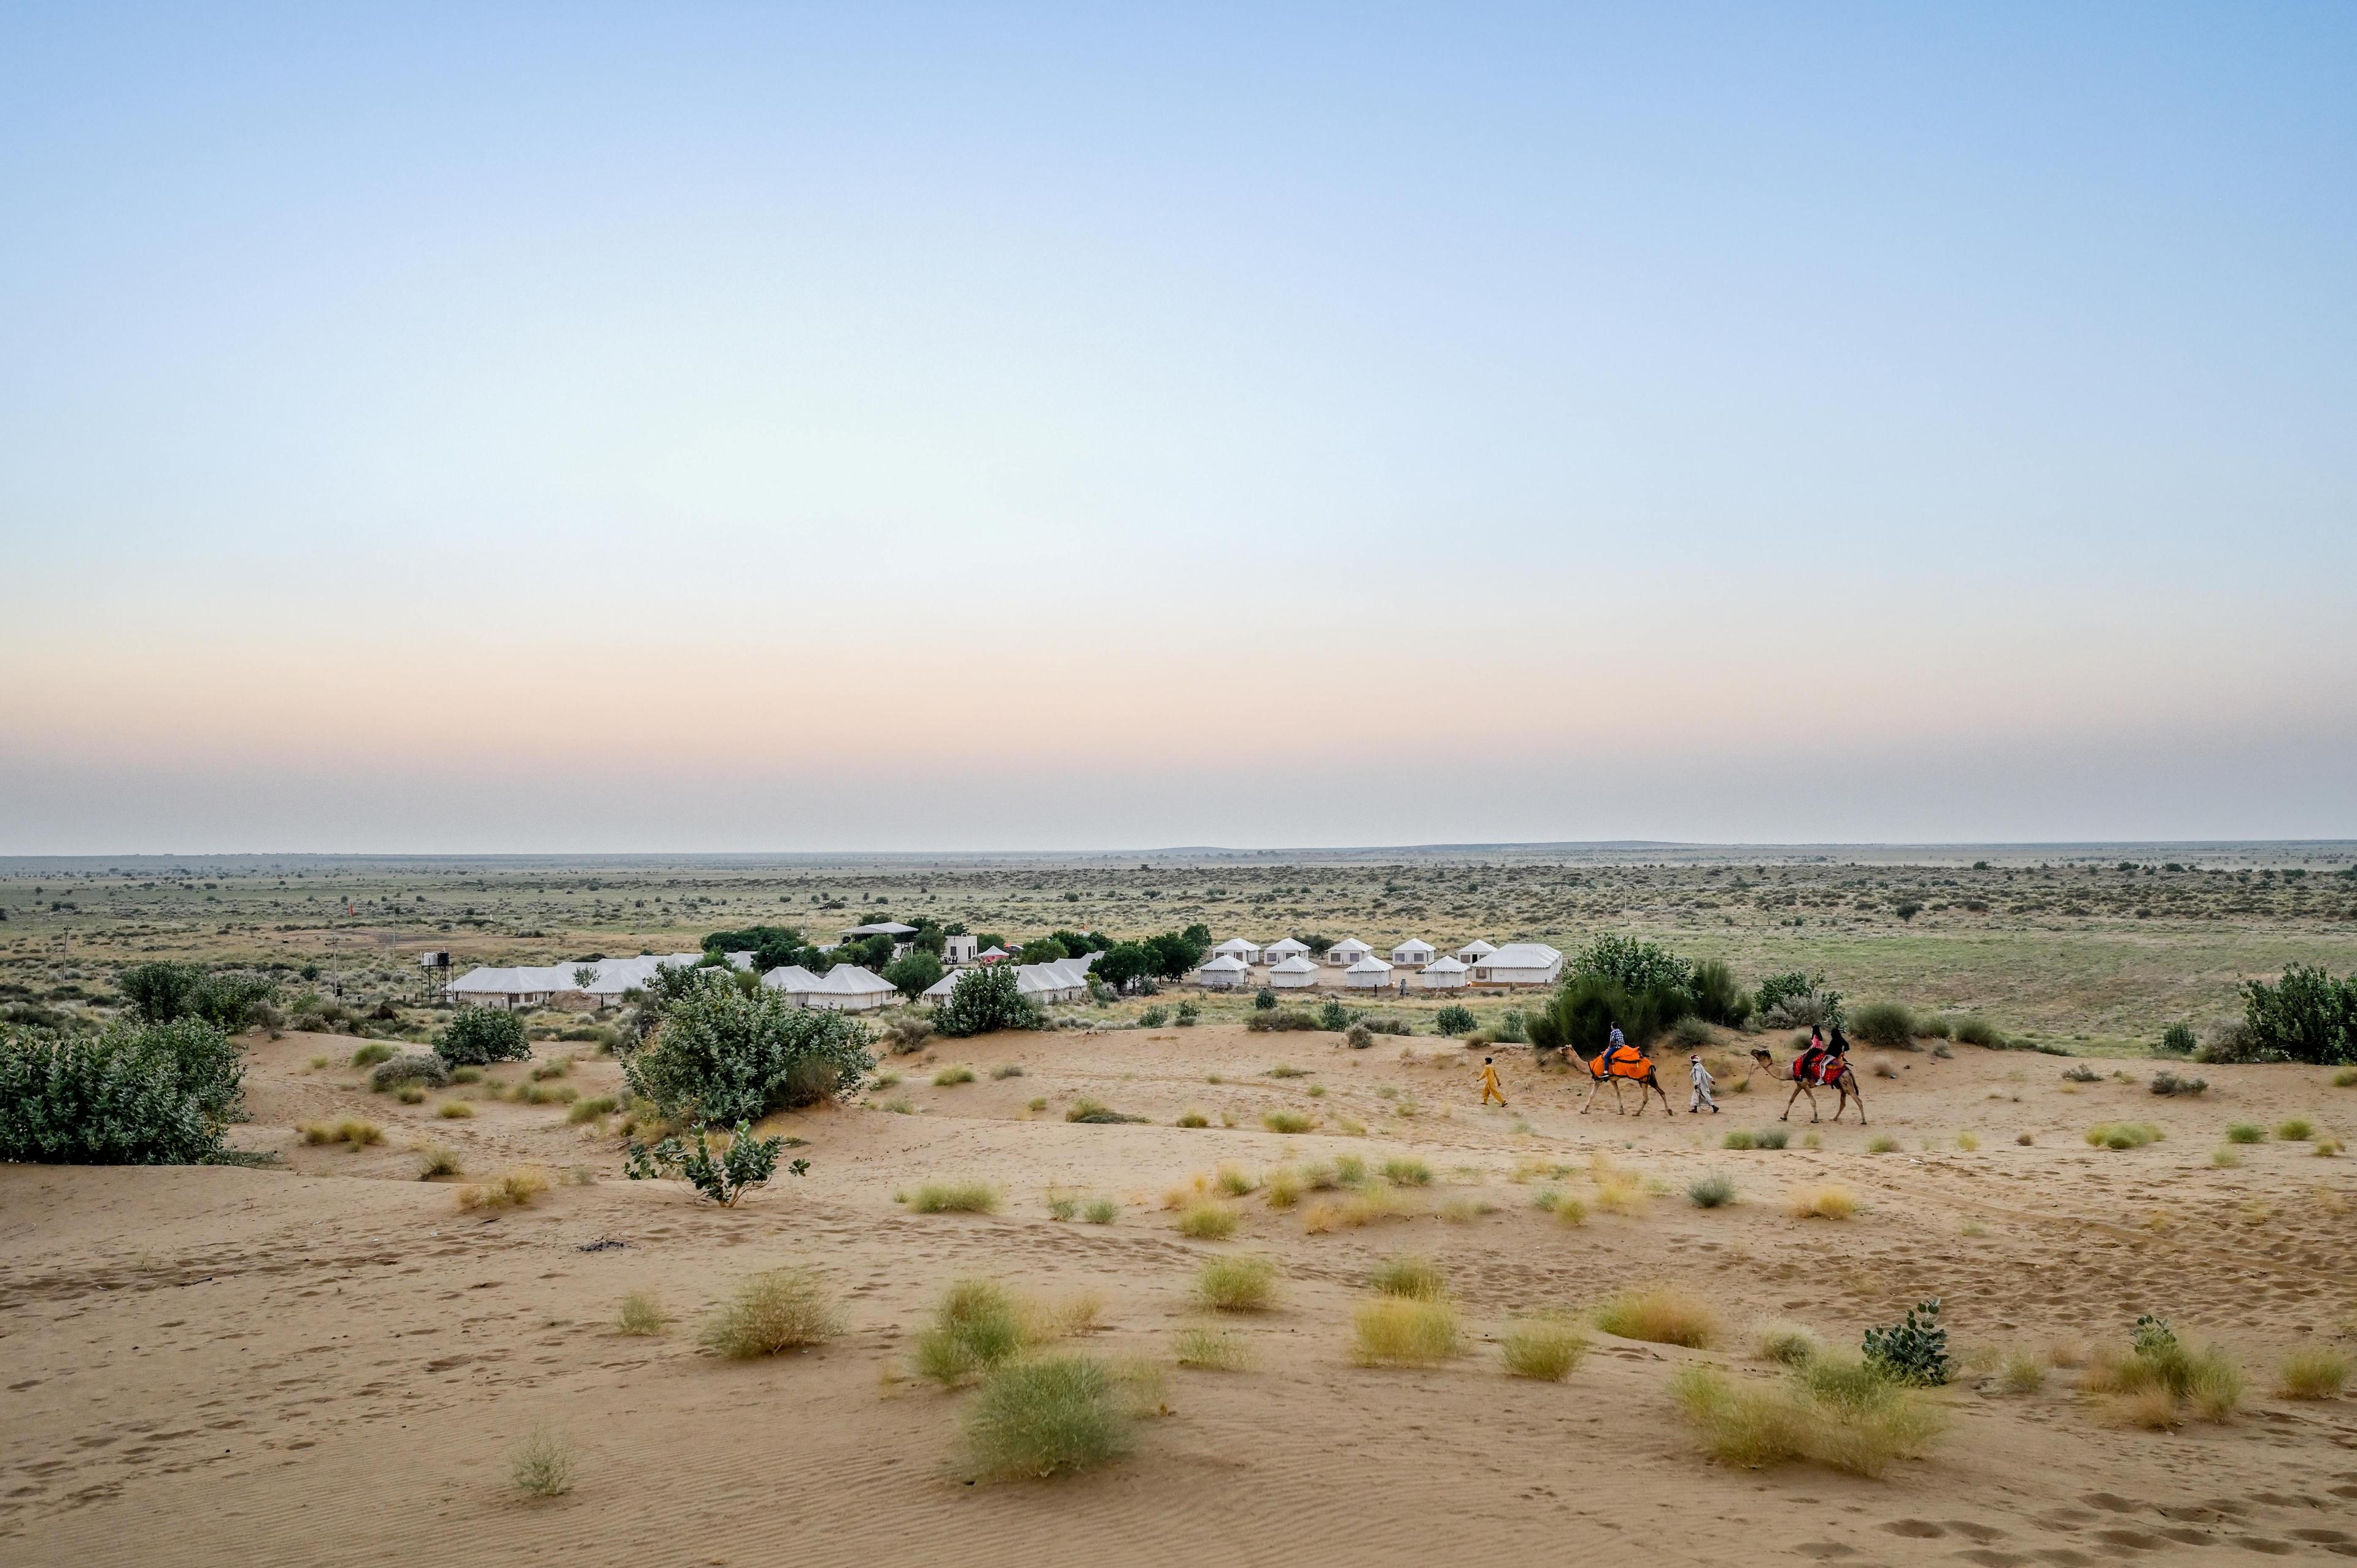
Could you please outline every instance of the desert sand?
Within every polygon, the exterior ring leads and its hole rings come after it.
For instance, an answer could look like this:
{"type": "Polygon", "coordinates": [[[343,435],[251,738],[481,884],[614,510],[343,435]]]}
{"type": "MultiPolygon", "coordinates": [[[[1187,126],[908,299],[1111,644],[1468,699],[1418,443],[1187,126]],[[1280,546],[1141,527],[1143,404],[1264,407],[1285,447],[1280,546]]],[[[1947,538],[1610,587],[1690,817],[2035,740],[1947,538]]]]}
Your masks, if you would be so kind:
{"type": "MultiPolygon", "coordinates": [[[[1586,1086],[1499,1047],[1511,1108],[1475,1108],[1477,1054],[1426,1037],[1348,1051],[1332,1034],[1257,1036],[1228,1028],[996,1036],[888,1062],[907,1081],[856,1105],[777,1118],[813,1168],[721,1211],[676,1184],[622,1180],[619,1139],[567,1122],[564,1107],[479,1100],[468,1121],[365,1092],[347,1038],[253,1036],[242,1148],[282,1152],[285,1169],[0,1167],[0,1561],[10,1564],[458,1563],[1383,1563],[2174,1562],[2357,1556],[2357,1398],[2298,1403],[2273,1392],[2278,1358],[2357,1332],[2357,1166],[2271,1137],[2232,1169],[2211,1165],[2226,1124],[2303,1115],[2346,1135],[2357,1099],[2319,1069],[2208,1067],[2201,1098],[2156,1098],[2145,1078],[2068,1085],[2055,1058],[1978,1050],[1893,1056],[1894,1079],[1865,1074],[1870,1127],[1792,1124],[1792,1148],[1725,1151],[1724,1132],[1774,1122],[1787,1090],[1723,1082],[1719,1117],[1684,1113],[1683,1056],[1663,1058],[1678,1114],[1577,1114],[1586,1086]],[[1048,1296],[1093,1291],[1105,1305],[1089,1352],[1167,1360],[1200,1259],[1222,1251],[1271,1255],[1283,1270],[1278,1308],[1232,1321],[1257,1355],[1252,1372],[1173,1371],[1130,1459],[1044,1483],[967,1484],[958,1465],[958,1395],[897,1374],[943,1283],[978,1274],[1048,1296]],[[1967,1371],[1936,1397],[1953,1420],[1932,1451],[1874,1481],[1803,1466],[1736,1470],[1702,1456],[1665,1391],[1674,1367],[1697,1358],[1765,1379],[1745,1331],[1756,1319],[1795,1318],[1840,1345],[1936,1294],[1967,1371]],[[2227,1348],[2252,1380],[2237,1418],[2155,1433],[2115,1424],[2059,1369],[2036,1394],[2002,1392],[1995,1356],[2123,1340],[2143,1311],[2227,1348]],[[1254,1170],[1349,1154],[1428,1161],[1417,1216],[1319,1233],[1251,1196],[1233,1240],[1182,1240],[1162,1194],[1224,1163],[1254,1170]],[[1718,1348],[1694,1351],[1597,1336],[1597,1350],[1560,1385],[1505,1377],[1491,1338],[1514,1313],[1588,1306],[1616,1289],[1657,1281],[1706,1292],[1728,1329],[1718,1348]],[[1361,1369],[1345,1348],[1370,1266],[1404,1251],[1444,1268],[1476,1338],[1471,1355],[1437,1370],[1361,1369]],[[815,1351],[737,1364],[698,1351],[693,1319],[751,1270],[813,1264],[847,1304],[848,1332],[815,1351]],[[452,1182],[415,1179],[423,1144],[447,1144],[478,1176],[531,1164],[560,1179],[528,1209],[461,1213],[452,1182]],[[1581,1194],[1598,1150],[1653,1185],[1635,1211],[1564,1224],[1532,1203],[1542,1188],[1581,1194]],[[507,1455],[535,1424],[568,1434],[581,1458],[570,1495],[528,1500],[509,1486],[507,1455]],[[937,1178],[983,1178],[1006,1195],[996,1215],[916,1215],[894,1196],[937,1178]],[[1784,1194],[1824,1178],[1847,1184],[1863,1208],[1845,1222],[1789,1217],[1784,1194]],[[616,1306],[630,1290],[654,1290],[681,1321],[657,1338],[619,1335],[616,1306]],[[381,1123],[383,1144],[304,1145],[295,1124],[348,1114],[381,1123]],[[2158,1122],[2165,1141],[2120,1153],[2088,1146],[2085,1128],[2115,1118],[2158,1122]],[[1110,1226],[1051,1219],[1049,1189],[1124,1200],[1110,1226]],[[1729,1173],[1739,1201],[1704,1211],[1683,1193],[1705,1171],[1729,1173]],[[1149,1122],[1073,1125],[1061,1112],[1084,1094],[1149,1122]],[[1256,1120],[1279,1106],[1322,1117],[1319,1132],[1280,1136],[1256,1120]],[[933,1068],[963,1062],[979,1081],[935,1089],[933,1068]]],[[[619,1082],[614,1061],[588,1058],[565,1080],[593,1095],[619,1082]]]]}

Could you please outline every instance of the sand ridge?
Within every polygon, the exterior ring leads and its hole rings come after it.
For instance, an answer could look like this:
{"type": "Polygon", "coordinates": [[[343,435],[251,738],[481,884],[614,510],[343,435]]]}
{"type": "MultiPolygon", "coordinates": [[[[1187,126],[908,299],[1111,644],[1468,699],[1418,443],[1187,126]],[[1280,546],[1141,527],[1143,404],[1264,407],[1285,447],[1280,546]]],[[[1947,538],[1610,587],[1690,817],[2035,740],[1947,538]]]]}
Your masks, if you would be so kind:
{"type": "MultiPolygon", "coordinates": [[[[0,1559],[12,1563],[477,1562],[1398,1562],[1444,1547],[1469,1560],[2087,1563],[2357,1552],[2357,1400],[2300,1404],[2270,1397],[2272,1365],[2287,1348],[2350,1339],[2352,1165],[2269,1140],[2233,1169],[2209,1164],[2224,1125],[2306,1114],[2345,1133],[2357,1096],[2316,1069],[2212,1068],[2201,1100],[2162,1100],[2134,1080],[2066,1085],[2054,1058],[1975,1050],[1892,1057],[1896,1079],[1865,1075],[1872,1126],[1817,1126],[1823,1147],[1763,1150],[1722,1150],[1719,1133],[1773,1123],[1785,1092],[1762,1081],[1717,1117],[1577,1115],[1584,1086],[1501,1049],[1511,1109],[1475,1110],[1477,1056],[1428,1037],[1348,1052],[1331,1036],[1207,1028],[945,1041],[866,1105],[779,1118],[813,1169],[723,1212],[669,1185],[621,1181],[617,1144],[546,1106],[479,1099],[463,1122],[360,1089],[344,1038],[254,1039],[243,1147],[282,1150],[286,1170],[0,1168],[0,1559]],[[1609,1339],[1559,1387],[1501,1376],[1492,1338],[1516,1312],[1587,1306],[1615,1289],[1659,1279],[1706,1291],[1731,1326],[1792,1316],[1839,1343],[1940,1294],[1960,1353],[2117,1337],[2146,1310],[2230,1346],[2254,1383],[2239,1420],[2155,1434],[2099,1423],[2061,1371],[2035,1396],[2003,1396],[1981,1370],[1940,1395],[1954,1423],[1930,1456],[1876,1482],[1796,1467],[1746,1473],[1705,1461],[1671,1412],[1668,1371],[1696,1358],[1764,1376],[1739,1339],[1700,1352],[1609,1339]],[[1046,1485],[966,1486],[954,1468],[957,1396],[886,1377],[947,1280],[982,1273],[1043,1294],[1092,1291],[1107,1305],[1091,1352],[1166,1359],[1201,1257],[1243,1251],[1280,1261],[1280,1309],[1235,1324],[1257,1353],[1252,1373],[1175,1372],[1132,1460],[1046,1485]],[[1225,1162],[1254,1170],[1345,1154],[1417,1156],[1437,1173],[1418,1217],[1318,1234],[1251,1197],[1233,1241],[1180,1239],[1161,1194],[1225,1162]],[[753,1269],[790,1261],[816,1267],[846,1301],[850,1331],[817,1352],[745,1366],[698,1354],[690,1320],[651,1340],[613,1331],[620,1295],[651,1288],[686,1320],[753,1269]],[[1374,1262],[1405,1250],[1444,1268],[1479,1341],[1472,1357],[1432,1371],[1361,1370],[1344,1355],[1349,1314],[1374,1262]],[[524,1163],[588,1176],[518,1212],[461,1215],[449,1184],[415,1181],[416,1144],[447,1144],[478,1175],[524,1163]],[[565,1430],[582,1448],[581,1482],[567,1498],[526,1503],[506,1487],[505,1454],[536,1423],[565,1430]],[[1547,1186],[1580,1193],[1598,1153],[1658,1187],[1631,1213],[1563,1226],[1531,1202],[1547,1186]],[[995,1182],[1006,1200],[993,1216],[916,1216],[893,1197],[940,1176],[995,1182]],[[1789,1219],[1781,1195],[1818,1178],[1850,1186],[1865,1207],[1846,1223],[1789,1219]],[[359,1150],[302,1145],[294,1124],[341,1114],[381,1122],[386,1142],[359,1150]],[[2165,1142],[2116,1154],[2083,1142],[2086,1125],[2129,1117],[2163,1125],[2165,1142]],[[1114,1225],[1050,1219],[1049,1190],[1122,1199],[1114,1225]],[[1703,1212],[1679,1196],[1705,1170],[1733,1175],[1740,1201],[1703,1212]],[[1084,1094],[1148,1122],[1072,1125],[1060,1113],[1084,1094]],[[1322,1130],[1286,1137],[1256,1124],[1272,1106],[1322,1117],[1322,1130]],[[933,1088],[935,1065],[974,1065],[976,1083],[933,1088]]],[[[619,1080],[611,1060],[584,1059],[563,1079],[588,1095],[619,1080]]]]}

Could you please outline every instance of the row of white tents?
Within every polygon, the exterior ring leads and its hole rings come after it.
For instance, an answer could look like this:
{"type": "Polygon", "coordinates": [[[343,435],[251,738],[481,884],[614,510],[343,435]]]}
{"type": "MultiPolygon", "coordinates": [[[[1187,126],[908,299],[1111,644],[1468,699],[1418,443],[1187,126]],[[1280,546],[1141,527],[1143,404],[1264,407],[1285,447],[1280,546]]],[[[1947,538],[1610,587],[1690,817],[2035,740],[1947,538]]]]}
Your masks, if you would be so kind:
{"type": "Polygon", "coordinates": [[[1377,957],[1371,946],[1350,938],[1329,948],[1323,966],[1312,959],[1307,945],[1288,937],[1263,947],[1236,938],[1222,943],[1198,972],[1199,982],[1211,990],[1233,990],[1251,983],[1254,966],[1265,962],[1268,985],[1277,989],[1308,989],[1319,983],[1322,972],[1339,968],[1347,989],[1383,990],[1393,985],[1395,969],[1410,970],[1421,990],[1454,990],[1469,985],[1541,986],[1555,983],[1561,976],[1563,954],[1543,943],[1512,943],[1501,948],[1478,940],[1450,955],[1437,956],[1433,946],[1413,939],[1394,949],[1390,962],[1377,957]]]}

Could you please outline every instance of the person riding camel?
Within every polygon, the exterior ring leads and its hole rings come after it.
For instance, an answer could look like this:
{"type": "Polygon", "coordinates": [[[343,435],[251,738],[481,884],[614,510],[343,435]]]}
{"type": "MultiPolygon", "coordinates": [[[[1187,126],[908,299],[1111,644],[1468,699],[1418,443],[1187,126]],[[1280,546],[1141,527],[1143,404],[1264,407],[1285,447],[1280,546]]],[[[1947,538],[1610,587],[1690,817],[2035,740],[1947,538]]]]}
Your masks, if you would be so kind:
{"type": "Polygon", "coordinates": [[[1827,1048],[1820,1026],[1812,1025],[1809,1041],[1799,1054],[1793,1065],[1793,1074],[1796,1081],[1814,1082],[1819,1068],[1825,1057],[1827,1048]]]}

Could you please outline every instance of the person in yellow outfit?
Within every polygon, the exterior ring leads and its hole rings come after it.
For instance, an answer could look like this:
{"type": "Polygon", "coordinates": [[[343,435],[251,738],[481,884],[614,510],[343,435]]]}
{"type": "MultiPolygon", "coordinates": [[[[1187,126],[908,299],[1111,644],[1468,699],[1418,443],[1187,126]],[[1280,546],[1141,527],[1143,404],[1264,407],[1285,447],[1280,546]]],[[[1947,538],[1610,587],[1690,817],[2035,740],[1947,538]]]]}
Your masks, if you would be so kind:
{"type": "Polygon", "coordinates": [[[1480,1080],[1482,1094],[1481,1105],[1486,1108],[1493,1097],[1501,1109],[1507,1103],[1501,1090],[1499,1078],[1494,1066],[1494,1058],[1485,1058],[1480,1080]]]}

